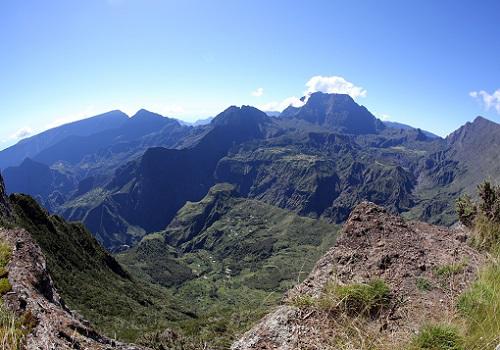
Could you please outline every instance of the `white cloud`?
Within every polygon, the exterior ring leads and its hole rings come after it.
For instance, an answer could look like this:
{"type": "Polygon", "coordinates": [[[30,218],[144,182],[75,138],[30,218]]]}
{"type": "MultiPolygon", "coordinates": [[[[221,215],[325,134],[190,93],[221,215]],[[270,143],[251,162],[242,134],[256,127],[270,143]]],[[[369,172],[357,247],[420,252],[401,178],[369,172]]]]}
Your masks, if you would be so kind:
{"type": "Polygon", "coordinates": [[[486,109],[487,110],[491,110],[489,109],[494,108],[499,115],[500,113],[500,89],[498,89],[491,94],[483,90],[479,91],[473,91],[469,93],[469,97],[470,96],[481,101],[484,105],[486,109]]]}
{"type": "Polygon", "coordinates": [[[387,114],[381,114],[377,116],[380,118],[378,119],[381,119],[383,121],[387,121],[392,119],[392,116],[387,114]]]}
{"type": "Polygon", "coordinates": [[[259,97],[263,95],[264,94],[264,90],[261,86],[260,88],[258,88],[254,91],[251,92],[251,95],[255,97],[259,97]]]}
{"type": "Polygon", "coordinates": [[[290,106],[296,107],[300,107],[304,105],[304,102],[300,100],[300,98],[293,96],[295,97],[289,97],[285,99],[282,101],[275,101],[259,105],[256,107],[263,111],[278,111],[280,112],[290,106]]]}
{"type": "Polygon", "coordinates": [[[33,134],[33,130],[29,127],[23,127],[15,132],[14,134],[10,135],[9,139],[12,140],[18,140],[24,138],[33,134]]]}
{"type": "MultiPolygon", "coordinates": [[[[304,105],[310,95],[315,92],[348,94],[353,98],[364,97],[367,95],[367,91],[363,88],[355,85],[344,78],[339,76],[318,76],[311,77],[305,84],[307,89],[304,93],[305,98],[302,102],[299,97],[292,96],[280,101],[274,101],[256,106],[263,111],[282,111],[289,106],[300,107],[304,105]]],[[[261,96],[263,93],[263,89],[259,88],[251,94],[254,96],[261,96]]]]}
{"type": "Polygon", "coordinates": [[[28,126],[29,127],[22,128],[16,131],[11,137],[14,139],[21,139],[31,135],[32,133],[33,135],[33,129],[32,129],[28,126]]]}
{"type": "Polygon", "coordinates": [[[307,89],[305,93],[306,96],[314,92],[333,93],[347,94],[354,98],[362,97],[366,97],[367,93],[367,90],[348,81],[344,78],[339,76],[318,76],[313,77],[306,83],[307,89]]]}

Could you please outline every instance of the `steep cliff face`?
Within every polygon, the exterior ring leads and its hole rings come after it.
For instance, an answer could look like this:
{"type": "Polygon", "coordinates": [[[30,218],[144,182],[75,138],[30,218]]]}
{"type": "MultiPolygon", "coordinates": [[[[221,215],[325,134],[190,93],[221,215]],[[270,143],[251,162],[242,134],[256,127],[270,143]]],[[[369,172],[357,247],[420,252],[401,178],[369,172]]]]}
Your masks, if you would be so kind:
{"type": "Polygon", "coordinates": [[[255,349],[330,349],[345,348],[364,348],[360,345],[402,344],[424,324],[437,319],[454,308],[457,295],[468,285],[475,275],[478,266],[483,260],[482,256],[463,243],[466,237],[462,231],[442,228],[423,223],[407,222],[371,203],[365,202],[356,207],[349,217],[335,246],[320,259],[307,279],[288,293],[282,306],[265,318],[233,345],[232,350],[255,349]],[[369,300],[363,298],[373,285],[374,292],[382,293],[376,304],[359,305],[369,300]],[[355,298],[361,290],[362,299],[355,298]],[[357,291],[352,296],[348,291],[357,291]]]}
{"type": "Polygon", "coordinates": [[[393,212],[403,212],[415,204],[412,193],[416,179],[404,159],[408,157],[397,150],[387,149],[380,151],[376,148],[360,146],[352,136],[330,133],[311,132],[301,136],[277,138],[263,143],[257,147],[243,147],[219,161],[216,171],[217,180],[235,184],[242,194],[306,216],[321,217],[337,223],[344,221],[355,205],[364,200],[369,200],[390,209],[393,212]]]}
{"type": "Polygon", "coordinates": [[[415,194],[418,199],[417,204],[411,211],[409,216],[421,220],[442,225],[451,225],[456,219],[454,207],[454,201],[462,193],[474,194],[476,188],[485,178],[495,182],[499,182],[500,166],[500,154],[498,150],[500,146],[500,125],[479,116],[472,122],[468,122],[447,137],[442,148],[426,157],[420,161],[421,169],[419,173],[418,184],[415,189],[415,194]]]}

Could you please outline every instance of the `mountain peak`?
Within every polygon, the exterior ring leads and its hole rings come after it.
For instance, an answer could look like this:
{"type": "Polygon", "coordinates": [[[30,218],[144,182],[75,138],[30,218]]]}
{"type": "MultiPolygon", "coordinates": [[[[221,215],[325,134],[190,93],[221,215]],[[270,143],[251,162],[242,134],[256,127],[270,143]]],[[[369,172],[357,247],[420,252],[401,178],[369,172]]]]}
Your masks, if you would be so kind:
{"type": "Polygon", "coordinates": [[[492,121],[481,116],[477,116],[473,121],[471,124],[480,125],[498,125],[498,124],[492,121]]]}
{"type": "MultiPolygon", "coordinates": [[[[326,99],[335,99],[338,101],[343,101],[351,103],[356,103],[352,97],[350,95],[341,93],[326,93],[318,91],[309,95],[309,97],[306,102],[309,102],[312,98],[313,100],[326,99]]],[[[306,100],[305,98],[302,99],[306,100]]]]}
{"type": "MultiPolygon", "coordinates": [[[[494,144],[498,142],[498,135],[500,132],[500,125],[492,121],[478,115],[472,122],[468,122],[455,131],[448,135],[446,139],[449,145],[451,145],[456,149],[470,148],[476,150],[482,149],[488,145],[494,144]]],[[[475,155],[471,155],[472,158],[475,155]]]]}
{"type": "Polygon", "coordinates": [[[165,117],[159,114],[149,111],[145,109],[141,109],[135,113],[131,118],[132,119],[148,119],[161,118],[165,118],[165,117]]]}
{"type": "Polygon", "coordinates": [[[385,125],[379,120],[363,106],[361,106],[354,101],[351,96],[344,94],[315,92],[309,96],[305,104],[301,107],[289,107],[281,114],[285,117],[290,117],[304,120],[314,124],[317,124],[333,130],[351,134],[365,134],[376,133],[384,129],[385,125]]]}
{"type": "Polygon", "coordinates": [[[217,126],[235,124],[257,124],[266,122],[270,120],[269,116],[265,113],[254,107],[244,105],[240,107],[235,106],[231,106],[218,115],[212,120],[211,124],[217,126]]]}

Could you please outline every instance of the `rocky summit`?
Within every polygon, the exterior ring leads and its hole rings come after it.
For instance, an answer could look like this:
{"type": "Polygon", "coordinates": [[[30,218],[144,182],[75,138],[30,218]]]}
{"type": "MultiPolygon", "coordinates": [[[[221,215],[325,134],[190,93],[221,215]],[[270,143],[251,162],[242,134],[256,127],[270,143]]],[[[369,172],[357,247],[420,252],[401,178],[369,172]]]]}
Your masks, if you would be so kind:
{"type": "Polygon", "coordinates": [[[360,204],[353,210],[343,228],[335,246],[322,257],[305,280],[287,293],[282,305],[267,316],[232,346],[233,350],[254,349],[329,349],[377,346],[391,344],[395,347],[411,337],[423,325],[438,320],[441,315],[452,312],[457,297],[473,279],[484,258],[465,243],[466,233],[460,229],[448,229],[423,223],[405,221],[368,201],[360,204]],[[362,286],[370,286],[374,280],[383,284],[381,299],[372,305],[357,305],[364,300],[357,300],[355,295],[344,294],[339,300],[335,294],[362,286]],[[447,266],[460,266],[458,274],[448,275],[439,270],[447,266]],[[352,334],[350,327],[357,327],[357,334],[352,334]]]}

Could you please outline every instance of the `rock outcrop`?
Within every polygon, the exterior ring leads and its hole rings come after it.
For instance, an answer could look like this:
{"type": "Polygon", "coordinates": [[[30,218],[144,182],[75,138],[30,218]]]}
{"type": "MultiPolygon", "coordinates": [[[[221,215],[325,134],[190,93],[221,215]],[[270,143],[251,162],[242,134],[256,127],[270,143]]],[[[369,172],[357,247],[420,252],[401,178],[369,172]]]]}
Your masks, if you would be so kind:
{"type": "Polygon", "coordinates": [[[10,216],[10,212],[11,212],[9,203],[6,195],[4,183],[3,179],[0,175],[0,224],[2,223],[1,218],[10,216]]]}
{"type": "Polygon", "coordinates": [[[408,222],[371,203],[365,202],[358,205],[351,214],[335,246],[320,259],[307,279],[287,293],[282,306],[266,317],[232,346],[232,350],[257,349],[338,349],[339,344],[350,345],[352,349],[359,348],[355,341],[358,336],[363,343],[371,340],[376,344],[399,344],[420,328],[422,324],[436,320],[452,312],[456,297],[473,279],[478,266],[483,260],[482,256],[465,244],[466,236],[465,231],[443,228],[419,222],[408,222]],[[358,283],[367,283],[375,279],[382,279],[390,289],[390,304],[376,315],[367,317],[348,315],[314,306],[325,293],[325,287],[330,283],[342,286],[358,283]],[[308,301],[307,307],[300,306],[295,301],[298,297],[308,301]],[[352,335],[347,333],[356,329],[352,335]]]}
{"type": "Polygon", "coordinates": [[[139,350],[146,348],[120,343],[98,334],[88,323],[66,307],[54,286],[52,279],[47,270],[45,258],[40,248],[28,232],[22,229],[0,229],[0,239],[12,247],[12,256],[7,267],[9,272],[8,278],[13,290],[3,297],[5,306],[18,315],[30,315],[30,322],[33,327],[32,331],[23,339],[22,346],[27,349],[79,349],[102,350],[106,349],[139,350]]]}

